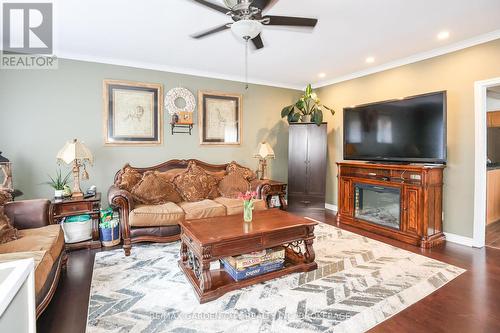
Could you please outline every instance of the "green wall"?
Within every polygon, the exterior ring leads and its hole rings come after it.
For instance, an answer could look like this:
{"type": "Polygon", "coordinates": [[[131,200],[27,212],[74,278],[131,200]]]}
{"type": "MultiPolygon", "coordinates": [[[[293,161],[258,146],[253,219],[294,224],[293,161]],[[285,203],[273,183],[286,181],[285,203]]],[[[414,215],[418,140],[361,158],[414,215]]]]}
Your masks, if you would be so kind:
{"type": "MultiPolygon", "coordinates": [[[[112,183],[115,172],[128,162],[135,166],[150,166],[174,158],[195,158],[212,163],[224,163],[234,160],[253,169],[257,169],[257,161],[252,157],[260,141],[265,140],[272,145],[277,158],[270,162],[270,174],[272,179],[287,181],[288,125],[279,117],[282,107],[293,103],[300,93],[294,90],[252,84],[246,91],[243,83],[127,67],[60,59],[58,70],[0,70],[0,151],[13,162],[15,187],[25,192],[23,199],[44,197],[49,199],[53,194],[52,188],[40,184],[47,180],[47,173],[53,174],[57,167],[55,156],[66,141],[76,138],[85,142],[94,154],[96,164],[89,168],[90,180],[82,183],[83,190],[94,183],[104,194],[112,183]],[[198,90],[211,90],[243,94],[242,145],[235,147],[208,147],[199,145],[198,124],[194,125],[193,136],[182,134],[170,135],[168,112],[164,116],[164,145],[153,147],[104,147],[103,140],[102,79],[116,79],[156,83],[162,83],[165,92],[174,87],[181,86],[189,89],[197,96],[198,90]]],[[[69,166],[62,165],[63,171],[70,171],[69,166]]],[[[197,110],[194,117],[196,124],[197,110]]]]}

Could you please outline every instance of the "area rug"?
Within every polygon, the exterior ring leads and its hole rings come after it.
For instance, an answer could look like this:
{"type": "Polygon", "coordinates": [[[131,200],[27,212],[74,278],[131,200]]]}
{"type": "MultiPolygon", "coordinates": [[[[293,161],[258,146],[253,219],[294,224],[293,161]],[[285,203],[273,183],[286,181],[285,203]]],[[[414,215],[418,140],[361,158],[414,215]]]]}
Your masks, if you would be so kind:
{"type": "Polygon", "coordinates": [[[378,324],[438,289],[466,270],[397,248],[320,222],[315,230],[316,239],[314,246],[319,269],[306,273],[297,273],[229,293],[211,303],[199,304],[190,285],[178,267],[179,243],[133,245],[131,256],[125,257],[122,249],[96,253],[90,296],[87,326],[87,333],[134,332],[232,332],[363,332],[378,324]]]}

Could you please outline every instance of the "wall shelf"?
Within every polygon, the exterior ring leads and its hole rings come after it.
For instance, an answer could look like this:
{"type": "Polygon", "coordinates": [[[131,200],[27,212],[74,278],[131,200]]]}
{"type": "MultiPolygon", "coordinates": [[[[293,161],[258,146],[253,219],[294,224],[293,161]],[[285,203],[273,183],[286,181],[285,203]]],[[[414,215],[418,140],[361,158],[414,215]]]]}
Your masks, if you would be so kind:
{"type": "Polygon", "coordinates": [[[194,124],[187,124],[171,123],[171,131],[172,135],[177,134],[187,134],[191,135],[194,124]]]}

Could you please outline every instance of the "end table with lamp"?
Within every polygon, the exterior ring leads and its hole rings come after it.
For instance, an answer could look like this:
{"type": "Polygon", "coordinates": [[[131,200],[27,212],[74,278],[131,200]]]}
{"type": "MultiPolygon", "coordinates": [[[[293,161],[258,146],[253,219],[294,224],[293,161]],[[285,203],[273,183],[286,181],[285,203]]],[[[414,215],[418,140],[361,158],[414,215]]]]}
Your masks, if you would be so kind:
{"type": "Polygon", "coordinates": [[[84,180],[88,180],[89,176],[86,167],[87,163],[91,165],[93,164],[93,155],[84,143],[75,139],[66,143],[62,149],[58,152],[57,157],[58,162],[63,162],[67,164],[72,164],[73,184],[72,197],[84,197],[80,187],[80,167],[83,167],[82,178],[84,180]]]}
{"type": "Polygon", "coordinates": [[[66,249],[71,250],[85,248],[98,248],[102,246],[99,237],[99,231],[98,227],[100,215],[100,211],[101,193],[96,193],[91,196],[85,196],[81,190],[80,185],[80,167],[83,167],[82,180],[90,179],[86,167],[87,164],[93,165],[93,155],[84,143],[75,139],[66,143],[62,149],[58,152],[57,157],[58,162],[63,162],[67,164],[72,164],[73,182],[72,196],[69,198],[53,200],[53,217],[54,223],[60,223],[63,218],[80,215],[90,215],[92,220],[91,225],[91,234],[88,240],[75,243],[66,243],[66,249]]]}
{"type": "Polygon", "coordinates": [[[260,180],[267,180],[266,187],[268,188],[265,192],[267,197],[263,198],[266,202],[268,207],[271,207],[271,200],[273,196],[279,196],[280,208],[282,210],[287,210],[286,195],[287,184],[283,182],[276,181],[266,178],[267,168],[267,159],[275,159],[275,154],[272,148],[268,143],[264,141],[259,144],[258,151],[253,157],[259,159],[259,170],[256,171],[260,180]]]}

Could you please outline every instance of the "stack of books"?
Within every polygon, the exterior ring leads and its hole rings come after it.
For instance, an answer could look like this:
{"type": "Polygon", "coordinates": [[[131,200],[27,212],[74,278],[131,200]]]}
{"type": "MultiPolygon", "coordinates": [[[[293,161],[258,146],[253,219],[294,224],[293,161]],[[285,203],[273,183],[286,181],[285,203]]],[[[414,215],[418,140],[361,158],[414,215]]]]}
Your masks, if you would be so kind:
{"type": "Polygon", "coordinates": [[[264,274],[273,271],[283,268],[284,264],[285,252],[284,247],[280,246],[278,247],[272,248],[257,252],[254,252],[237,256],[227,257],[221,260],[224,268],[229,275],[235,280],[238,281],[264,274]]]}

